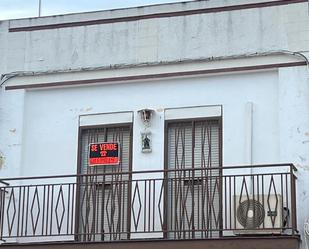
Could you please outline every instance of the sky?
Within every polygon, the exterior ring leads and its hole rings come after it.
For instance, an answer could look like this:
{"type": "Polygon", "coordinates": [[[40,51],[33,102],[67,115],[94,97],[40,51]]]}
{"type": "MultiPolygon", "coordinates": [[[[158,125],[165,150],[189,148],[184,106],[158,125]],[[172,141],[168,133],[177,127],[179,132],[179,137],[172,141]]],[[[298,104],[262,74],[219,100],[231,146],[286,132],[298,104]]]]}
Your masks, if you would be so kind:
{"type": "MultiPolygon", "coordinates": [[[[178,2],[189,1],[187,0],[41,0],[42,6],[41,11],[41,15],[43,16],[60,14],[82,12],[102,10],[120,8],[130,7],[163,3],[178,2]]],[[[33,17],[38,16],[38,12],[39,0],[0,0],[0,20],[20,18],[29,17],[33,17]]]]}

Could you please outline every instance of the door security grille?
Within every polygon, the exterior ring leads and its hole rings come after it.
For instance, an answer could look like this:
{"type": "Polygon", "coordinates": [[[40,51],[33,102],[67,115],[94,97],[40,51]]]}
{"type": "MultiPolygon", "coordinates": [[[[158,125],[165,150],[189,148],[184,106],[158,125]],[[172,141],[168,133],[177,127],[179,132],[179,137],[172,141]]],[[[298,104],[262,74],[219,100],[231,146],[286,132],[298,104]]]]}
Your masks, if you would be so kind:
{"type": "Polygon", "coordinates": [[[128,208],[130,200],[130,196],[129,191],[131,188],[129,180],[131,168],[130,161],[131,139],[131,127],[127,126],[122,126],[118,127],[109,127],[86,129],[81,131],[81,153],[80,174],[94,174],[90,176],[81,177],[79,182],[80,190],[79,196],[80,202],[80,215],[78,220],[79,224],[79,240],[84,241],[116,240],[127,239],[129,235],[129,230],[130,222],[128,216],[128,208]],[[89,144],[94,143],[102,143],[105,142],[118,142],[120,151],[120,161],[119,165],[88,166],[88,162],[89,144]],[[128,173],[126,174],[116,174],[118,173],[128,173]]]}
{"type": "Polygon", "coordinates": [[[168,173],[168,203],[167,222],[168,232],[167,237],[172,239],[187,238],[202,238],[215,237],[219,235],[218,229],[220,228],[220,191],[221,187],[220,173],[219,169],[211,170],[221,166],[220,155],[220,144],[221,132],[219,120],[206,120],[202,121],[169,122],[167,125],[167,169],[176,171],[168,173]],[[201,168],[201,170],[190,170],[194,168],[201,168]]]}

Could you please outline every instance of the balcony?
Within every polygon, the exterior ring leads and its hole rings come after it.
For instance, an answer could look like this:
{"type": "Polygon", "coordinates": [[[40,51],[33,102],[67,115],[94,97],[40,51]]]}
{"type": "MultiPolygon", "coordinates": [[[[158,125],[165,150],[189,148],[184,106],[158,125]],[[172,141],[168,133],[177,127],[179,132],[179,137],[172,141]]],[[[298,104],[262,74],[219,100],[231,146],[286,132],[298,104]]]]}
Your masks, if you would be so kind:
{"type": "Polygon", "coordinates": [[[0,186],[0,239],[3,247],[12,247],[17,248],[28,245],[38,247],[63,245],[69,247],[77,247],[81,244],[96,248],[107,242],[109,248],[118,248],[131,246],[137,248],[168,246],[172,248],[201,248],[207,246],[211,248],[248,248],[248,243],[259,248],[298,248],[295,184],[296,180],[294,173],[297,169],[291,164],[277,165],[238,166],[218,168],[197,168],[193,169],[144,171],[123,173],[92,174],[12,178],[2,179],[0,186]]]}

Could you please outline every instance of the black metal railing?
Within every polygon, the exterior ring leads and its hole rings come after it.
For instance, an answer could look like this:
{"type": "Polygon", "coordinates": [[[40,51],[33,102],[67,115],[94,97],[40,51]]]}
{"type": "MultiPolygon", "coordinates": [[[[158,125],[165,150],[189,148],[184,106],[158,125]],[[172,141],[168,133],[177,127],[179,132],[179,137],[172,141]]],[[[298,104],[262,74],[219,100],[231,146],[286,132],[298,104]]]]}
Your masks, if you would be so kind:
{"type": "Polygon", "coordinates": [[[297,232],[296,215],[295,177],[294,172],[296,168],[291,164],[273,165],[239,166],[234,167],[144,171],[124,173],[72,175],[14,178],[2,179],[0,187],[0,240],[7,242],[20,242],[50,240],[106,241],[153,238],[172,239],[219,238],[223,236],[239,236],[245,234],[285,234],[292,235],[297,232]]]}

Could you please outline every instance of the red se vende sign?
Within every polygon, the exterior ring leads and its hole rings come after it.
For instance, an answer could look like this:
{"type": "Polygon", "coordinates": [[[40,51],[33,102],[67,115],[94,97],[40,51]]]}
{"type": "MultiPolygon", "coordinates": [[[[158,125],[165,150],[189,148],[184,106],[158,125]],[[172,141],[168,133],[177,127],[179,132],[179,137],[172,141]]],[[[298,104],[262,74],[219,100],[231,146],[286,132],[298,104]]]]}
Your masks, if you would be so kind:
{"type": "Polygon", "coordinates": [[[89,144],[89,161],[88,159],[89,166],[108,165],[117,165],[120,163],[119,152],[119,144],[117,143],[91,143],[93,144],[89,144]]]}

